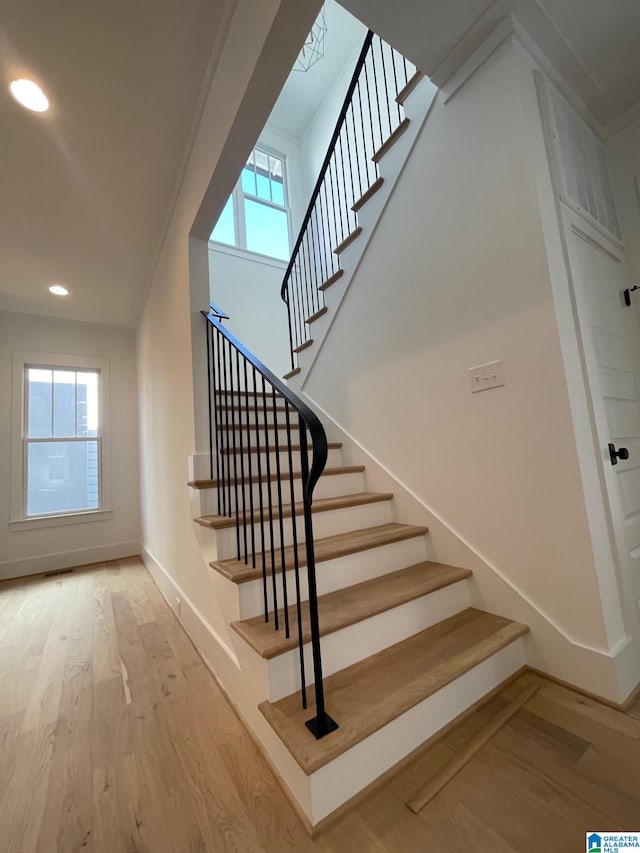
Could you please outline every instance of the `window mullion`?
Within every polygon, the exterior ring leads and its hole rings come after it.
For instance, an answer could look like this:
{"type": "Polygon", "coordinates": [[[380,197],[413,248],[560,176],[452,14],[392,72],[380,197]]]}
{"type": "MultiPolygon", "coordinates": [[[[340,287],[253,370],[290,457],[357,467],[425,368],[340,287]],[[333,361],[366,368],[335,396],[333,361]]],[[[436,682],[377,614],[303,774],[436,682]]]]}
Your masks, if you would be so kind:
{"type": "Polygon", "coordinates": [[[240,248],[247,249],[246,225],[246,221],[244,203],[245,196],[240,180],[234,190],[234,199],[236,211],[237,231],[238,229],[237,240],[237,244],[240,248]]]}

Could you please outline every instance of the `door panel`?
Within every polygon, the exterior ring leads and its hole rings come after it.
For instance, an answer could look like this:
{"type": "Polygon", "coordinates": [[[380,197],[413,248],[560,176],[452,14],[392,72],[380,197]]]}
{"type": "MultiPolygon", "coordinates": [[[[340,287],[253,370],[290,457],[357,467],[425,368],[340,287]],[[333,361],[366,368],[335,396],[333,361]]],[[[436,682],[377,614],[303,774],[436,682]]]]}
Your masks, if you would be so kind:
{"type": "Polygon", "coordinates": [[[567,246],[598,437],[601,448],[610,508],[623,570],[626,577],[625,589],[634,596],[636,603],[640,600],[640,526],[640,363],[639,332],[635,307],[626,307],[622,297],[623,291],[629,287],[629,277],[624,252],[596,230],[591,228],[573,213],[566,213],[567,246]],[[608,451],[608,442],[629,449],[629,459],[611,467],[608,451]]]}

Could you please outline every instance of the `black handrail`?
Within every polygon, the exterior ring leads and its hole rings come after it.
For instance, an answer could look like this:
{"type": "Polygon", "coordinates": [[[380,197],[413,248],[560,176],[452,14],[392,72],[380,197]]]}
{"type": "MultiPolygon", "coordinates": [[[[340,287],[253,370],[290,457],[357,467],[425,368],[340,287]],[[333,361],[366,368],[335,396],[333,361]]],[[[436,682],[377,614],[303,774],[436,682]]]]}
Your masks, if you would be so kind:
{"type": "Polygon", "coordinates": [[[304,550],[307,568],[308,605],[314,677],[316,716],[305,724],[318,739],[336,729],[337,725],[326,712],[322,671],[312,514],[313,491],[326,465],[328,454],[327,434],[316,414],[281,380],[238,340],[221,322],[229,316],[212,302],[209,310],[201,312],[206,320],[207,366],[208,375],[210,472],[218,493],[218,515],[235,518],[237,559],[257,569],[257,557],[261,556],[265,622],[273,614],[274,629],[279,631],[277,552],[281,563],[280,575],[286,638],[290,636],[287,571],[292,568],[295,591],[302,701],[303,707],[307,707],[297,519],[300,504],[294,499],[294,453],[299,453],[304,529],[304,550]],[[289,512],[293,544],[287,565],[283,519],[289,512]],[[271,594],[273,606],[270,612],[267,563],[271,562],[271,594]],[[291,440],[296,418],[300,444],[296,447],[291,440]],[[286,510],[282,494],[288,485],[291,510],[286,510]],[[278,404],[285,415],[285,424],[278,420],[278,404]],[[282,470],[281,454],[285,455],[289,471],[282,470]],[[258,509],[255,505],[253,485],[257,483],[258,509]],[[287,431],[282,444],[279,434],[281,430],[287,431]],[[309,466],[309,439],[311,443],[311,462],[309,466]],[[254,477],[254,460],[257,468],[257,481],[254,477]]]}
{"type": "Polygon", "coordinates": [[[281,290],[281,297],[284,301],[288,283],[293,267],[308,225],[311,219],[314,207],[322,186],[348,111],[350,107],[360,73],[363,67],[373,39],[374,34],[370,29],[366,36],[361,50],[342,106],[320,170],[319,175],[311,195],[307,210],[301,224],[297,240],[292,251],[292,255],[286,270],[281,290]]]}
{"type": "Polygon", "coordinates": [[[398,97],[405,88],[415,67],[372,31],[368,31],[360,52],[325,156],[297,237],[281,288],[281,297],[287,306],[291,357],[291,367],[295,369],[295,354],[308,344],[307,323],[318,315],[324,305],[324,292],[340,275],[340,252],[357,234],[358,210],[370,193],[380,186],[378,161],[385,149],[385,145],[403,122],[403,97],[398,97]]]}

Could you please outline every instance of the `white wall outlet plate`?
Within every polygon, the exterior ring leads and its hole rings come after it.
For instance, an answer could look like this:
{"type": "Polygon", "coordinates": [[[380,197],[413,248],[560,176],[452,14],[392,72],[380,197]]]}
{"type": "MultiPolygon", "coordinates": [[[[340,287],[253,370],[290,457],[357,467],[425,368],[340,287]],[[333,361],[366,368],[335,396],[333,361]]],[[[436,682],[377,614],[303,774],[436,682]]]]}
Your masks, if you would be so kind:
{"type": "Polygon", "coordinates": [[[469,372],[471,392],[474,393],[505,385],[504,368],[502,360],[498,360],[470,368],[469,372]]]}

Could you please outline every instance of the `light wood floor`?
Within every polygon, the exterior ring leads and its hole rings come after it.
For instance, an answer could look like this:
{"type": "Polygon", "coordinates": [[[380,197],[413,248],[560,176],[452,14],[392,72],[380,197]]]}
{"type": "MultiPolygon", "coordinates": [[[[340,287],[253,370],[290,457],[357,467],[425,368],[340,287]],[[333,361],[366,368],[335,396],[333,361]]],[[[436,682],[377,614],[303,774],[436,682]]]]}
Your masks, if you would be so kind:
{"type": "Polygon", "coordinates": [[[98,851],[106,853],[232,853],[409,853],[425,851],[516,853],[584,851],[584,832],[589,829],[640,830],[640,700],[627,716],[547,683],[418,816],[404,805],[520,686],[516,683],[314,841],[310,840],[260,755],[138,560],[126,560],[46,579],[0,584],[0,852],[7,853],[98,851]]]}

